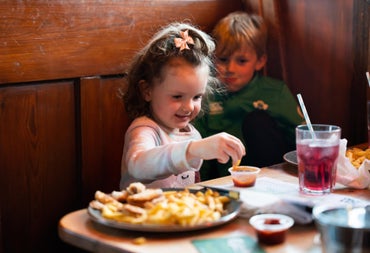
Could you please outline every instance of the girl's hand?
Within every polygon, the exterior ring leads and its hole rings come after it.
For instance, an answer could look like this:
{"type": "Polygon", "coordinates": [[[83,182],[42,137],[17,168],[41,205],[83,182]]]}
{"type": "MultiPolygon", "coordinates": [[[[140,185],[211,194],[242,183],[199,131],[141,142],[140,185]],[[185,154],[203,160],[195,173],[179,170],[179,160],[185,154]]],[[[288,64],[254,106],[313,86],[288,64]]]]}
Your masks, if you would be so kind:
{"type": "Polygon", "coordinates": [[[189,146],[187,151],[187,155],[188,159],[199,158],[206,160],[217,159],[220,163],[224,163],[228,162],[229,158],[231,157],[234,165],[245,155],[245,148],[242,142],[236,137],[232,135],[223,132],[203,139],[191,142],[189,146]]]}

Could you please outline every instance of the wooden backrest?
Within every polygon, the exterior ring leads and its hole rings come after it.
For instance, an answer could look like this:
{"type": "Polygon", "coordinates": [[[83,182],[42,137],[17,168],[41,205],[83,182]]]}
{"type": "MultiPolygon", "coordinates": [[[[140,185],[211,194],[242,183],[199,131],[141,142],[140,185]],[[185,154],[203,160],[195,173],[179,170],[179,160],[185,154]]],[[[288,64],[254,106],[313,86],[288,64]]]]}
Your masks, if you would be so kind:
{"type": "Polygon", "coordinates": [[[95,0],[85,1],[78,0],[74,1],[28,1],[20,3],[16,1],[7,1],[0,6],[0,58],[0,84],[9,83],[71,78],[87,76],[117,74],[125,71],[128,63],[136,51],[141,48],[159,27],[167,24],[172,21],[183,21],[188,20],[208,32],[220,18],[232,11],[242,9],[242,3],[238,0],[201,0],[197,1],[181,0],[143,0],[101,1],[95,0]]]}

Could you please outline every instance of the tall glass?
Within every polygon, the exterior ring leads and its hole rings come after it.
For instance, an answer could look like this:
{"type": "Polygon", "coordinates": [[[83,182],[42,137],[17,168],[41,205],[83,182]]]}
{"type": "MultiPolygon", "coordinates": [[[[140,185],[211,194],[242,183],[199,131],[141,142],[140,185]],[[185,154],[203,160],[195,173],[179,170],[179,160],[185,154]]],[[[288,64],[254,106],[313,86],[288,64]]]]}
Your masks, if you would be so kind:
{"type": "Polygon", "coordinates": [[[330,193],[335,185],[336,179],[336,168],[338,156],[341,133],[340,127],[332,125],[314,124],[312,126],[315,134],[314,138],[307,125],[299,125],[296,129],[296,142],[298,166],[299,186],[301,192],[307,194],[320,195],[330,193]]]}

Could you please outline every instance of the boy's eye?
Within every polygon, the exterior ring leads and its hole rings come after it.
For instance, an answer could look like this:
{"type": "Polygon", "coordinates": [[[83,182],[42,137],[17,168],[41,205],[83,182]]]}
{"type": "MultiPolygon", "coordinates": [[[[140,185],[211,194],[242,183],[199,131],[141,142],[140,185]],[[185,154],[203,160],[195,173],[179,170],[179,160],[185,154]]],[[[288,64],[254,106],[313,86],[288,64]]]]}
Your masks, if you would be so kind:
{"type": "Polygon", "coordinates": [[[248,62],[248,60],[244,58],[239,58],[241,59],[237,59],[237,61],[239,64],[243,64],[247,62],[248,62]]]}
{"type": "Polygon", "coordinates": [[[179,99],[183,96],[179,95],[178,95],[171,96],[175,99],[179,99]]]}
{"type": "Polygon", "coordinates": [[[216,59],[221,63],[224,63],[228,62],[228,58],[226,57],[220,57],[216,59]]]}

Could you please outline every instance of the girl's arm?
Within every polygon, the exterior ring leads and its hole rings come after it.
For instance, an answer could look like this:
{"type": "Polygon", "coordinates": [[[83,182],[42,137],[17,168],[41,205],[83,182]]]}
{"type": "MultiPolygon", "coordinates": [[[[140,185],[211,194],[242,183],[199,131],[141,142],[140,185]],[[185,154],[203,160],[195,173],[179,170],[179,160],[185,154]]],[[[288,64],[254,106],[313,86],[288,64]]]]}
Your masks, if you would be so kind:
{"type": "Polygon", "coordinates": [[[155,180],[165,178],[173,174],[179,174],[183,172],[191,170],[195,171],[200,169],[202,161],[200,158],[196,159],[191,159],[191,163],[188,162],[186,155],[186,151],[191,140],[178,142],[169,142],[168,138],[153,128],[148,126],[141,126],[128,131],[125,137],[125,148],[124,161],[131,176],[139,180],[155,180]]]}

